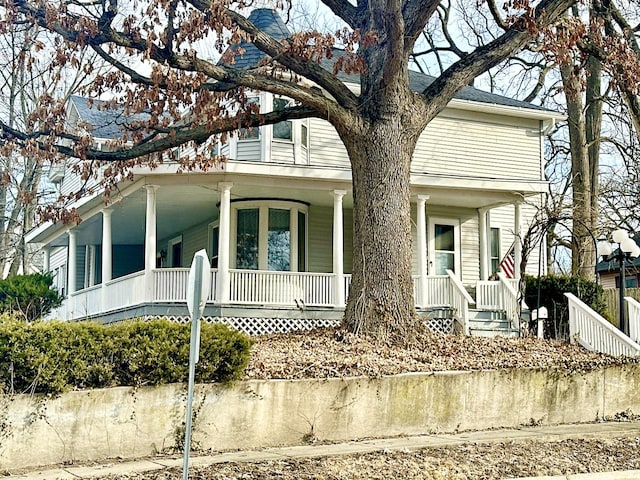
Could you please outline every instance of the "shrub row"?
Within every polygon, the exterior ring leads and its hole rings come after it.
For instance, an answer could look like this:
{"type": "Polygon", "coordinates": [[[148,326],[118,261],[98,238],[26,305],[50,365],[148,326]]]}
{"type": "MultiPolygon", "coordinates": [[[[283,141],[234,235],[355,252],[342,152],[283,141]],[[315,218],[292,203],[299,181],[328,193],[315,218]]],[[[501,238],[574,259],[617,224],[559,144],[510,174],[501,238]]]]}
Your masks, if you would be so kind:
{"type": "MultiPolygon", "coordinates": [[[[116,386],[140,386],[187,381],[189,364],[190,324],[183,325],[165,320],[144,321],[129,321],[112,325],[102,325],[91,322],[43,322],[27,323],[4,317],[0,321],[0,392],[19,392],[59,393],[67,390],[116,386]]],[[[199,362],[196,369],[196,382],[225,382],[240,378],[249,359],[250,341],[246,336],[221,324],[202,324],[199,362]]]]}

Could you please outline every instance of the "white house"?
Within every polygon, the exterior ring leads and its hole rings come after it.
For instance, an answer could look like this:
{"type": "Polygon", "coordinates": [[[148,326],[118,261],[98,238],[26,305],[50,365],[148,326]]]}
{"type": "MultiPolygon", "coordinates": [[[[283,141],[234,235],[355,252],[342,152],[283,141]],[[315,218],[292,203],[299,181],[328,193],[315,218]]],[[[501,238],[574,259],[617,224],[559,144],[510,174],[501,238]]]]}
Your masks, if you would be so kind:
{"type": "MultiPolygon", "coordinates": [[[[210,321],[222,321],[251,333],[335,324],[340,318],[348,295],[352,253],[352,214],[351,173],[346,152],[332,126],[324,120],[308,119],[261,127],[218,147],[230,159],[221,168],[207,172],[175,174],[176,164],[166,163],[155,169],[137,168],[133,182],[123,182],[118,197],[106,207],[99,192],[87,196],[76,205],[84,221],[78,227],[48,222],[29,233],[27,241],[41,245],[45,268],[56,273],[56,284],[67,299],[52,316],[64,319],[93,318],[108,322],[125,318],[166,316],[187,321],[186,290],[188,268],[195,252],[205,247],[212,261],[212,285],[204,317],[210,321]]],[[[417,144],[411,175],[415,294],[417,306],[439,330],[452,331],[455,317],[465,331],[514,327],[517,302],[512,280],[488,281],[509,249],[531,219],[535,203],[548,188],[543,173],[543,136],[557,114],[526,103],[466,87],[427,128],[417,144]],[[491,311],[484,317],[473,310],[491,311]],[[491,323],[498,319],[508,320],[502,324],[491,323]]],[[[86,98],[72,97],[68,107],[68,120],[75,125],[84,120],[92,125],[95,138],[103,141],[121,135],[118,115],[89,108],[86,98]]],[[[288,34],[279,16],[267,8],[254,10],[250,19],[276,36],[288,34]]],[[[62,193],[78,190],[79,178],[69,167],[51,172],[62,193]]],[[[255,98],[264,112],[285,100],[260,92],[255,98]]],[[[415,89],[425,85],[431,78],[417,73],[411,75],[415,89]]],[[[538,259],[534,254],[530,261],[532,274],[538,271],[538,259]]],[[[242,61],[255,62],[249,45],[242,61]]],[[[515,242],[515,264],[519,264],[519,242],[515,242]]]]}

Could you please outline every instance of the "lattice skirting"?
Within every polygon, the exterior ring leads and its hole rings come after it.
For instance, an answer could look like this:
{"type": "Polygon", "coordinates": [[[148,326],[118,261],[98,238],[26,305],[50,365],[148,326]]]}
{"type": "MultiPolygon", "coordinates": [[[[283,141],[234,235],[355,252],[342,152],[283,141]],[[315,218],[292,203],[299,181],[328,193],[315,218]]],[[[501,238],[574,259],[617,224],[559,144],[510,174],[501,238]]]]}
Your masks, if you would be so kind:
{"type": "MultiPolygon", "coordinates": [[[[318,328],[338,327],[341,321],[334,319],[329,319],[279,318],[245,317],[233,317],[205,316],[202,320],[208,323],[222,323],[251,336],[275,333],[284,333],[296,331],[312,330],[318,328]]],[[[436,333],[450,334],[454,333],[454,320],[450,318],[430,318],[425,320],[425,325],[431,330],[436,333]]],[[[164,318],[176,322],[185,324],[190,321],[189,315],[172,315],[168,316],[156,315],[149,315],[144,319],[164,318]]]]}

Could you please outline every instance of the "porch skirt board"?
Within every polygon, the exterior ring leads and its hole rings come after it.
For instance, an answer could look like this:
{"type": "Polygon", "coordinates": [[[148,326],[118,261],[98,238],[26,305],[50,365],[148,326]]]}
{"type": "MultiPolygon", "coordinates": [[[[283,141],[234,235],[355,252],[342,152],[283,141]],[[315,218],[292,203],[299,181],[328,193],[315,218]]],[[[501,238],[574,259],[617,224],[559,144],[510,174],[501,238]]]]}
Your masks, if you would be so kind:
{"type": "MultiPolygon", "coordinates": [[[[344,309],[328,308],[319,308],[302,310],[287,308],[256,306],[207,306],[201,320],[210,323],[221,323],[251,336],[268,334],[310,330],[318,328],[327,328],[336,327],[340,325],[344,309]]],[[[186,307],[173,304],[161,305],[156,303],[147,305],[134,311],[124,309],[118,312],[114,312],[110,315],[94,319],[106,323],[115,323],[134,318],[149,320],[163,318],[180,323],[187,323],[191,320],[186,307]]],[[[429,329],[437,333],[455,334],[454,321],[448,309],[420,309],[418,313],[429,329]]]]}

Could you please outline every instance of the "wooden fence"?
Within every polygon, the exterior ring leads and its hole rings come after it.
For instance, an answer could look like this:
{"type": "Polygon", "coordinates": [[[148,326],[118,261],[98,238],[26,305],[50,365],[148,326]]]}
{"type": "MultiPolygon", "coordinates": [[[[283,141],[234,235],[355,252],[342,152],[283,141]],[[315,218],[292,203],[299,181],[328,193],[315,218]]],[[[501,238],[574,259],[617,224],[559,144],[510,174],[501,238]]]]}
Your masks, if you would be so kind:
{"type": "MultiPolygon", "coordinates": [[[[619,289],[605,289],[604,292],[603,299],[607,307],[609,314],[610,321],[616,326],[619,327],[619,289]]],[[[640,288],[625,288],[625,296],[631,297],[639,301],[640,301],[640,288]]]]}

